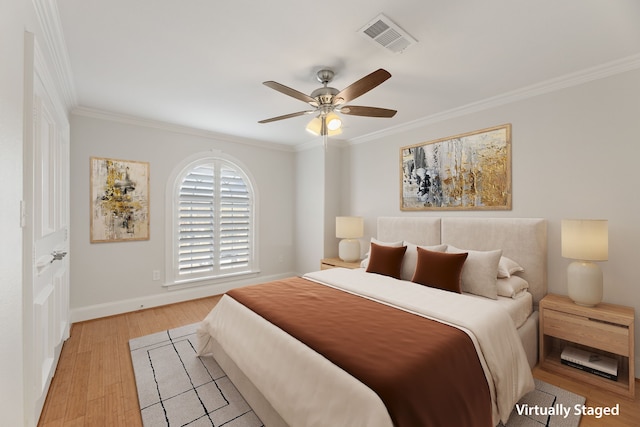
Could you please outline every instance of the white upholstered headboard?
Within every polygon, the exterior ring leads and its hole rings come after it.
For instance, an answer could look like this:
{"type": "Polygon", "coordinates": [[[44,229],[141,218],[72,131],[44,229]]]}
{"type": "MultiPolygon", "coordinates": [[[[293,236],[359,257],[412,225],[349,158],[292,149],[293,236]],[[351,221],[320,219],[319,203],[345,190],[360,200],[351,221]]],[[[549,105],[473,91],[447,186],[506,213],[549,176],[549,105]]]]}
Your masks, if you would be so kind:
{"type": "Polygon", "coordinates": [[[526,270],[520,275],[527,280],[536,305],[547,294],[547,229],[546,220],[538,218],[473,218],[451,217],[379,217],[377,223],[377,239],[388,242],[404,240],[419,245],[449,244],[461,249],[480,250],[488,250],[503,249],[503,255],[517,261],[526,270]]]}

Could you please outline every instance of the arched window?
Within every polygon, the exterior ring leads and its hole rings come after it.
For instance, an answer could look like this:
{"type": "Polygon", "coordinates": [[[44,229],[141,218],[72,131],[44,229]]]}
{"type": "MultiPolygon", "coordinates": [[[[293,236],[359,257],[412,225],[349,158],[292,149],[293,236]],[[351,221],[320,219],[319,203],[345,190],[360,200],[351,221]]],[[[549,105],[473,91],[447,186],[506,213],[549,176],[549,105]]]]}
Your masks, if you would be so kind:
{"type": "Polygon", "coordinates": [[[176,177],[172,200],[173,211],[172,232],[172,275],[174,284],[252,273],[256,272],[255,247],[255,198],[252,184],[246,173],[234,162],[218,157],[206,157],[189,163],[176,177]]]}

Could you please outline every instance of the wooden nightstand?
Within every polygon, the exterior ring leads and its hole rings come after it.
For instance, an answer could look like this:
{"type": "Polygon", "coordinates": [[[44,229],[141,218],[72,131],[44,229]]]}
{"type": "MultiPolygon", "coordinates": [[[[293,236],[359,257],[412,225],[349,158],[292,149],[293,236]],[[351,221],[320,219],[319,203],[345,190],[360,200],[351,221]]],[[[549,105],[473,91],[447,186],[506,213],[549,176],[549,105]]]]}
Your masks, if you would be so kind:
{"type": "Polygon", "coordinates": [[[360,260],[353,262],[346,262],[337,257],[335,258],[325,258],[321,260],[321,264],[320,266],[321,270],[329,269],[333,268],[340,267],[351,269],[360,268],[360,260]]]}
{"type": "Polygon", "coordinates": [[[549,294],[540,301],[540,326],[539,331],[540,365],[543,369],[579,380],[604,389],[631,397],[635,397],[634,350],[634,308],[600,302],[596,307],[585,307],[577,305],[567,297],[553,294],[549,294]],[[567,344],[576,347],[600,353],[618,359],[618,380],[614,381],[561,364],[560,357],[562,350],[567,344]]]}

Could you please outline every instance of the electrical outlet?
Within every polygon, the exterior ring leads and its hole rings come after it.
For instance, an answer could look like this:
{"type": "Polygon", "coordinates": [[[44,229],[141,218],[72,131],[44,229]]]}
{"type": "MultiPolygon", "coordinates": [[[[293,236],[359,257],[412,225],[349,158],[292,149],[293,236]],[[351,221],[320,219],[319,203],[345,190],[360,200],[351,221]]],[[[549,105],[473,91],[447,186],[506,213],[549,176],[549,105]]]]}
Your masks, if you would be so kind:
{"type": "Polygon", "coordinates": [[[155,281],[160,280],[160,271],[158,270],[153,270],[152,275],[152,279],[155,281]]]}

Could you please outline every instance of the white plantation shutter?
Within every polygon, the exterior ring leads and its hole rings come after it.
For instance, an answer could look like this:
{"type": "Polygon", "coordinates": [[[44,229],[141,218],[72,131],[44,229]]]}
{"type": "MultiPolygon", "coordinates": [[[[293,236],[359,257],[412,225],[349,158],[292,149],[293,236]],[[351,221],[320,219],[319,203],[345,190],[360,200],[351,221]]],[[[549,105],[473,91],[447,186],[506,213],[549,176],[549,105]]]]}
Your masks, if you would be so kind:
{"type": "Polygon", "coordinates": [[[187,170],[179,184],[178,193],[177,238],[177,280],[214,277],[251,271],[253,252],[253,197],[251,187],[245,174],[235,165],[223,159],[207,159],[207,162],[201,162],[187,170]]]}
{"type": "Polygon", "coordinates": [[[202,165],[194,168],[185,176],[179,189],[178,238],[178,275],[205,273],[213,271],[214,264],[215,226],[215,205],[214,169],[212,165],[202,165]]]}
{"type": "Polygon", "coordinates": [[[218,227],[219,233],[219,261],[221,270],[244,269],[248,267],[250,254],[251,208],[251,198],[246,183],[236,170],[225,165],[220,166],[220,183],[219,188],[220,192],[219,221],[218,227]]]}

